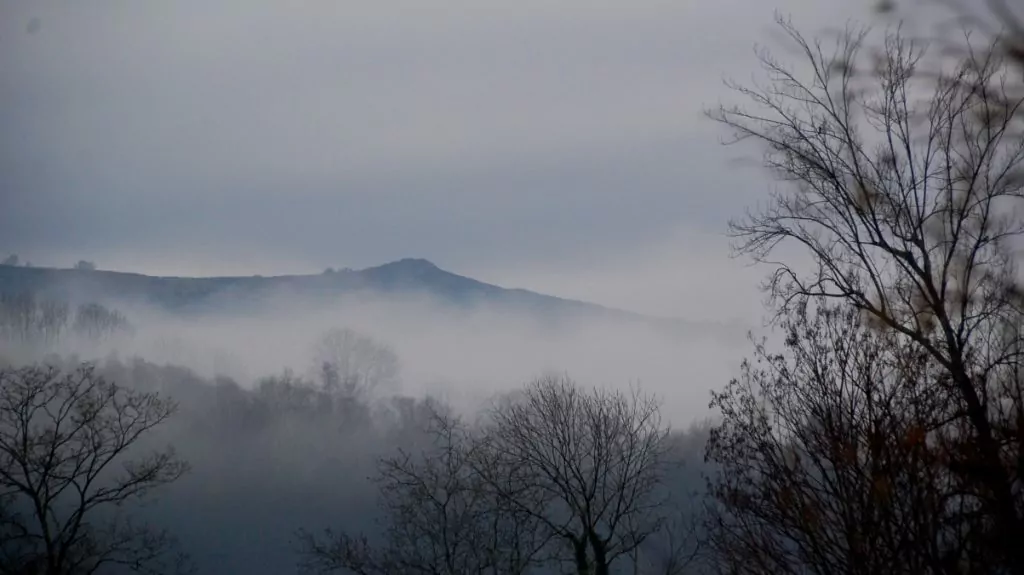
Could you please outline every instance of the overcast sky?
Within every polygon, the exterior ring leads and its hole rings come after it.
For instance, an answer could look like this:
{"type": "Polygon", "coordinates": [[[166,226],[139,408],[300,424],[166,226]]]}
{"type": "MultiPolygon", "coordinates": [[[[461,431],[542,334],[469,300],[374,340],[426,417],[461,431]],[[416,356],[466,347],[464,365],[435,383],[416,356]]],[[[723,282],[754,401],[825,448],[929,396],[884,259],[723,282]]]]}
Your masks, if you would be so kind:
{"type": "Polygon", "coordinates": [[[757,313],[755,282],[764,274],[728,257],[725,222],[767,191],[764,173],[734,164],[744,151],[718,145],[723,133],[701,114],[723,96],[722,78],[749,78],[755,42],[771,42],[772,10],[790,14],[803,30],[870,16],[867,3],[832,0],[440,0],[168,1],[164,2],[0,0],[0,252],[15,252],[39,265],[67,266],[84,257],[107,269],[181,275],[317,272],[326,267],[365,267],[404,257],[426,257],[444,268],[488,281],[653,313],[698,316],[757,313]]]}

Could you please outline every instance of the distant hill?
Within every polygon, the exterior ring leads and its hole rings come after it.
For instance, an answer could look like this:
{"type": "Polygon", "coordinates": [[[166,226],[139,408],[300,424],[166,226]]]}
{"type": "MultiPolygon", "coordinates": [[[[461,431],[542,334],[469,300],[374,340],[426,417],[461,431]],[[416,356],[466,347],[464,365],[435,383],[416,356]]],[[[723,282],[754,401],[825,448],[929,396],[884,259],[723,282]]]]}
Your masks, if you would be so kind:
{"type": "MultiPolygon", "coordinates": [[[[672,331],[700,326],[677,319],[655,318],[585,302],[546,295],[522,289],[509,289],[482,282],[441,269],[428,260],[409,258],[360,270],[347,269],[311,275],[205,277],[162,277],[113,271],[10,266],[0,265],[0,293],[29,292],[70,301],[143,304],[177,314],[230,312],[263,302],[286,300],[317,303],[328,303],[343,296],[361,295],[388,296],[411,295],[426,296],[441,304],[466,309],[483,306],[516,313],[533,315],[551,321],[567,319],[598,319],[647,324],[672,331]]],[[[715,324],[704,327],[735,332],[735,329],[715,324]]]]}

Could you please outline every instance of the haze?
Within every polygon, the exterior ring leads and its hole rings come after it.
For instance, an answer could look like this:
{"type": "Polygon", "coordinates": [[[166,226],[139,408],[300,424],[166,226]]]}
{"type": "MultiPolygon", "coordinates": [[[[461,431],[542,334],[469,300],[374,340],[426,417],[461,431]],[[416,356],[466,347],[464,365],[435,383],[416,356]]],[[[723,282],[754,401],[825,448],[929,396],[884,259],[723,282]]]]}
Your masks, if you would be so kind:
{"type": "Polygon", "coordinates": [[[567,373],[588,388],[640,388],[657,396],[690,461],[679,484],[688,489],[699,485],[701,430],[689,427],[710,417],[708,392],[730,381],[751,349],[747,331],[766,336],[761,282],[766,270],[732,257],[725,225],[771,191],[755,148],[720,146],[724,135],[702,112],[731,97],[722,79],[747,80],[755,67],[754,43],[773,43],[773,11],[788,15],[810,33],[873,17],[867,2],[788,0],[479,1],[181,0],[171,2],[0,0],[0,258],[17,253],[19,268],[71,268],[82,259],[82,278],[110,270],[165,277],[330,275],[415,257],[478,281],[644,315],[632,322],[609,319],[592,309],[564,321],[494,305],[446,301],[417,291],[346,293],[326,302],[287,291],[200,313],[125,298],[115,290],[70,294],[72,326],[77,305],[99,303],[127,319],[99,341],[76,337],[2,341],[0,367],[39,361],[66,367],[87,359],[120,383],[168,394],[181,403],[181,417],[151,441],[173,442],[194,470],[144,515],[177,534],[202,573],[282,573],[296,566],[291,537],[297,528],[374,528],[373,485],[366,480],[379,456],[425,440],[416,425],[425,397],[439,397],[466,416],[543,373],[567,373]],[[370,423],[340,432],[337,420],[296,414],[276,403],[275,378],[324,378],[315,344],[332,329],[350,329],[392,351],[401,365],[395,380],[360,397],[370,423]]]}

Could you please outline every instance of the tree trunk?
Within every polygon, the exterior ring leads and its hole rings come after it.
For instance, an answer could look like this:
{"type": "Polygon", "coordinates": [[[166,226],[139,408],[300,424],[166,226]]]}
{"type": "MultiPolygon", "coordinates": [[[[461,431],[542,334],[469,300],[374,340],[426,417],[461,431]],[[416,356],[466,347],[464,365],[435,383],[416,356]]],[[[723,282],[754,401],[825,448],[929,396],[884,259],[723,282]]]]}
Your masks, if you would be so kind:
{"type": "Polygon", "coordinates": [[[595,558],[595,575],[609,575],[609,566],[607,556],[607,550],[606,543],[599,538],[595,531],[591,530],[588,534],[588,538],[595,558]]]}
{"type": "Polygon", "coordinates": [[[590,575],[590,567],[587,555],[587,547],[586,540],[582,538],[580,539],[571,539],[574,552],[574,557],[576,565],[577,575],[590,575]]]}
{"type": "Polygon", "coordinates": [[[963,367],[963,362],[956,356],[952,364],[953,377],[965,400],[969,420],[975,430],[980,459],[975,465],[970,465],[963,470],[963,474],[970,476],[982,486],[990,490],[995,508],[992,512],[997,521],[997,545],[1012,573],[1024,574],[1024,526],[1018,513],[1016,500],[1012,488],[1012,480],[1003,464],[999,448],[984,406],[974,387],[974,383],[963,367]]]}

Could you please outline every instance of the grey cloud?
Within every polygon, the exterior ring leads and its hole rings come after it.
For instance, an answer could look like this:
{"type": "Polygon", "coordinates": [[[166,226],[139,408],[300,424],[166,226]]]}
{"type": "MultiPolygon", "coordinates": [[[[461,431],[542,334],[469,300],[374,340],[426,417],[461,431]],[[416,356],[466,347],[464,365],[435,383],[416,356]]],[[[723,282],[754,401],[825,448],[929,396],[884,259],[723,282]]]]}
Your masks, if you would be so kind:
{"type": "Polygon", "coordinates": [[[569,256],[616,250],[617,246],[643,243],[684,221],[718,230],[728,213],[719,207],[729,178],[701,178],[700,160],[709,156],[706,148],[658,142],[650,146],[625,152],[612,151],[598,162],[588,158],[556,164],[443,175],[437,178],[398,175],[338,182],[293,180],[239,182],[239,189],[220,190],[188,177],[149,184],[148,194],[108,191],[64,195],[60,202],[30,201],[14,208],[21,213],[0,234],[0,244],[28,237],[42,245],[66,242],[94,252],[116,250],[128,237],[152,249],[261,249],[250,242],[264,242],[293,252],[308,265],[368,265],[388,258],[415,255],[438,257],[454,265],[469,265],[496,253],[518,262],[534,257],[569,256]],[[38,221],[64,222],[64,226],[33,226],[38,221]],[[663,157],[666,151],[683,159],[663,157]]]}
{"type": "MultiPolygon", "coordinates": [[[[769,24],[773,7],[745,0],[717,2],[448,2],[429,5],[403,0],[369,3],[314,1],[287,5],[275,2],[75,3],[56,2],[4,3],[0,29],[0,201],[0,247],[45,264],[62,265],[81,257],[160,270],[187,268],[182,251],[225,261],[226,269],[241,257],[269,273],[331,265],[368,265],[399,256],[424,256],[467,269],[567,261],[593,252],[638,250],[681,226],[714,231],[765,188],[758,172],[736,173],[727,162],[736,152],[717,147],[718,131],[699,114],[722,94],[721,78],[751,70],[751,46],[769,24]]],[[[781,4],[812,26],[836,6],[792,0],[781,4]]]]}

